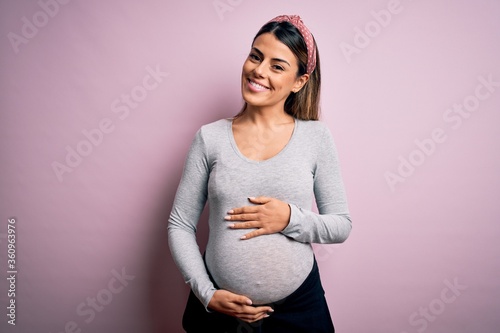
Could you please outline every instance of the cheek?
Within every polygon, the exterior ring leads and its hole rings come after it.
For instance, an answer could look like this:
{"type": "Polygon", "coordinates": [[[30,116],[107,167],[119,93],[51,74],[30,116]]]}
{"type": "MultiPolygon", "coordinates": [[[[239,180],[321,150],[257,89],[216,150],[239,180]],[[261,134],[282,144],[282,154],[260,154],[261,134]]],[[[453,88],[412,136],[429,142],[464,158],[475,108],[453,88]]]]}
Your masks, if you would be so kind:
{"type": "Polygon", "coordinates": [[[295,84],[295,79],[296,79],[294,75],[290,75],[290,76],[287,75],[286,77],[282,77],[280,81],[280,86],[282,90],[291,91],[293,88],[295,84]]]}
{"type": "Polygon", "coordinates": [[[248,74],[253,68],[252,63],[248,60],[244,62],[242,69],[242,74],[248,74]]]}

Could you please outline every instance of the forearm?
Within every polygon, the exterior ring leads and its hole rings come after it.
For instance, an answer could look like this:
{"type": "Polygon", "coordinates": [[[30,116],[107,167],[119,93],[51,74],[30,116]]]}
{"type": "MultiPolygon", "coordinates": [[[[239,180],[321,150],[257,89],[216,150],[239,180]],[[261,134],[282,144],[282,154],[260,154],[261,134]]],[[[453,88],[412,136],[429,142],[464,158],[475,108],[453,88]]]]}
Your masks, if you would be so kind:
{"type": "Polygon", "coordinates": [[[174,223],[171,218],[168,228],[168,241],[170,250],[173,258],[183,277],[185,282],[189,285],[193,292],[203,304],[207,308],[209,302],[216,290],[208,275],[204,262],[197,243],[195,233],[181,228],[174,223]]]}
{"type": "Polygon", "coordinates": [[[334,243],[343,243],[348,237],[352,228],[351,219],[349,213],[328,213],[318,214],[314,212],[297,207],[296,205],[290,204],[291,210],[290,221],[288,225],[281,233],[300,242],[329,244],[334,243]]]}
{"type": "Polygon", "coordinates": [[[205,265],[196,240],[196,231],[198,222],[202,211],[206,203],[207,197],[207,186],[209,171],[206,149],[202,135],[201,130],[196,134],[187,157],[180,183],[178,187],[170,216],[168,226],[168,238],[170,250],[174,260],[184,278],[185,282],[189,284],[194,293],[206,307],[214,293],[215,289],[209,278],[205,265]]]}

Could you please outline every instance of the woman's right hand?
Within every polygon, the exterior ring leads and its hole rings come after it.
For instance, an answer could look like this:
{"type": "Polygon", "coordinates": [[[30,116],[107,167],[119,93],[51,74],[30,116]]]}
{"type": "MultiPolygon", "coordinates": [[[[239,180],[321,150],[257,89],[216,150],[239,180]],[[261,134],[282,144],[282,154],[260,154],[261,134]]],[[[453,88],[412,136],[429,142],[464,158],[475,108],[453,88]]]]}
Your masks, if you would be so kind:
{"type": "Polygon", "coordinates": [[[251,305],[252,301],[246,296],[240,295],[222,289],[216,291],[213,296],[208,305],[208,308],[215,311],[229,315],[250,323],[257,321],[264,318],[268,317],[270,313],[274,311],[270,306],[260,306],[256,307],[251,305]]]}

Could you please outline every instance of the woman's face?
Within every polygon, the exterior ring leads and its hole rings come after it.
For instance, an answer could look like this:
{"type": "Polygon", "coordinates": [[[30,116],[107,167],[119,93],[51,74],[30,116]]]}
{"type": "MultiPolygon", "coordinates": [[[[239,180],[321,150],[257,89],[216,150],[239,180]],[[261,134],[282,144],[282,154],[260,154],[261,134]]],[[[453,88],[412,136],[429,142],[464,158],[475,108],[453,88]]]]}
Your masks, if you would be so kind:
{"type": "Polygon", "coordinates": [[[260,107],[284,105],[286,99],[292,91],[297,93],[307,81],[309,76],[307,74],[297,77],[298,67],[298,60],[289,48],[281,42],[271,33],[264,33],[256,38],[252,46],[250,53],[243,66],[242,73],[242,91],[243,99],[250,105],[260,107]]]}

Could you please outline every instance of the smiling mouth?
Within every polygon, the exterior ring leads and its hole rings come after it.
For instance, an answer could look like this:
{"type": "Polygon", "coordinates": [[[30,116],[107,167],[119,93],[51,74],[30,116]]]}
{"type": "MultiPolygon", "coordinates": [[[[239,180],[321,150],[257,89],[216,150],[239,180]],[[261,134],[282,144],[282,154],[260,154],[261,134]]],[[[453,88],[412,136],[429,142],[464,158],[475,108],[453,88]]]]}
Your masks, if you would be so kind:
{"type": "Polygon", "coordinates": [[[250,79],[248,79],[249,84],[253,87],[258,90],[269,90],[269,88],[260,84],[259,84],[255,82],[250,79]]]}

